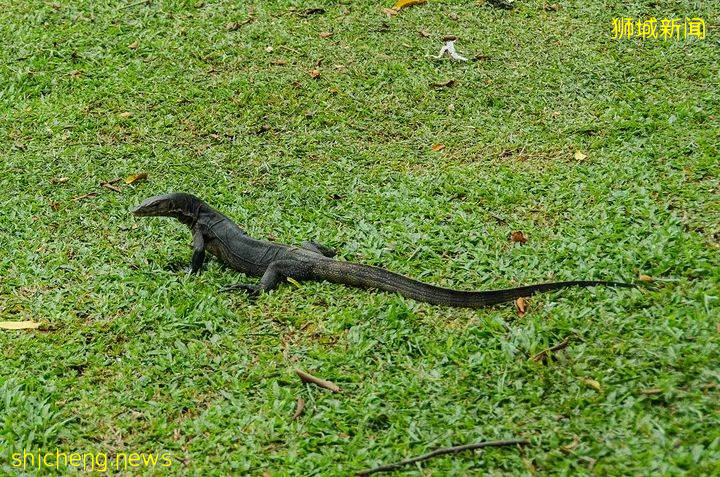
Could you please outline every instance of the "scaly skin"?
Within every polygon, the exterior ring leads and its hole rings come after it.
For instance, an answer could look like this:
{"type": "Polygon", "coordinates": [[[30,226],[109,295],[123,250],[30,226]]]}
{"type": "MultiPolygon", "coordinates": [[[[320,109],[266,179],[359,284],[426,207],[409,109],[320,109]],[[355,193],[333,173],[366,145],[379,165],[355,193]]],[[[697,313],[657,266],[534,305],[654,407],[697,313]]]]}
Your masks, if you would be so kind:
{"type": "Polygon", "coordinates": [[[193,252],[191,267],[192,273],[200,273],[207,251],[229,266],[249,276],[262,277],[259,285],[239,284],[228,287],[223,290],[244,290],[253,295],[275,289],[284,279],[326,281],[362,288],[372,288],[399,293],[404,296],[420,301],[446,306],[477,308],[504,302],[541,292],[573,286],[587,287],[601,285],[608,286],[635,287],[631,284],[602,281],[571,281],[548,283],[494,291],[464,291],[442,288],[420,282],[381,268],[331,259],[336,254],[326,247],[310,242],[305,242],[299,247],[258,240],[249,236],[231,220],[193,195],[182,193],[175,193],[149,198],[131,211],[137,216],[163,216],[174,217],[189,227],[193,235],[193,252]]]}

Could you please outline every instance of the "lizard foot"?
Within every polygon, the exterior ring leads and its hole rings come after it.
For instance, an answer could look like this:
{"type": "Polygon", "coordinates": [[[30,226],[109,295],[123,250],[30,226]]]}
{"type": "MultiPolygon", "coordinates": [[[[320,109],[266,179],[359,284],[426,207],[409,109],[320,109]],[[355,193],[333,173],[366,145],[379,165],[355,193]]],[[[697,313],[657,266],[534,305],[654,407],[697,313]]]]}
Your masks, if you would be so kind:
{"type": "Polygon", "coordinates": [[[235,284],[233,285],[227,286],[220,289],[221,292],[244,291],[250,296],[253,297],[258,296],[261,292],[259,285],[245,284],[235,284]]]}

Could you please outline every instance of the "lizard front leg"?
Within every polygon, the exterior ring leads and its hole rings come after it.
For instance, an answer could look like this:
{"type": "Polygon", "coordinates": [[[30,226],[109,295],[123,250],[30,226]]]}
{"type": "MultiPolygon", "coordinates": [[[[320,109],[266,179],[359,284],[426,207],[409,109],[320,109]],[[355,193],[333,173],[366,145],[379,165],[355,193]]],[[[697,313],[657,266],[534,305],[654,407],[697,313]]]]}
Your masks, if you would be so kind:
{"type": "Polygon", "coordinates": [[[318,253],[326,257],[332,258],[337,255],[337,252],[329,247],[322,245],[312,241],[306,241],[301,244],[302,248],[318,253]]]}
{"type": "Polygon", "coordinates": [[[190,273],[200,273],[204,262],[205,254],[205,243],[204,238],[202,234],[198,229],[193,232],[193,255],[191,261],[190,273]]]}
{"type": "Polygon", "coordinates": [[[231,291],[242,290],[247,292],[251,295],[255,295],[275,289],[284,280],[289,277],[298,280],[303,280],[307,278],[309,274],[309,265],[303,262],[292,260],[280,260],[270,263],[262,277],[259,285],[247,284],[235,284],[221,289],[221,291],[231,291]]]}

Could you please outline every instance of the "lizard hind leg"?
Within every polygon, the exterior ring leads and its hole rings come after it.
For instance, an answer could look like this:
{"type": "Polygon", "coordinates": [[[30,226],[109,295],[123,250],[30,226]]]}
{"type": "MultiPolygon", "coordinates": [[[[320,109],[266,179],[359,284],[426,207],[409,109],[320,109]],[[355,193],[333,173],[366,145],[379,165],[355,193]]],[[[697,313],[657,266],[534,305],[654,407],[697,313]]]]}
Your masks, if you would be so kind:
{"type": "Polygon", "coordinates": [[[306,263],[290,260],[280,260],[270,263],[262,277],[259,285],[243,284],[236,284],[221,289],[221,291],[226,291],[243,290],[252,295],[256,295],[263,292],[267,292],[274,289],[288,277],[298,280],[305,280],[309,275],[309,268],[306,263]]]}

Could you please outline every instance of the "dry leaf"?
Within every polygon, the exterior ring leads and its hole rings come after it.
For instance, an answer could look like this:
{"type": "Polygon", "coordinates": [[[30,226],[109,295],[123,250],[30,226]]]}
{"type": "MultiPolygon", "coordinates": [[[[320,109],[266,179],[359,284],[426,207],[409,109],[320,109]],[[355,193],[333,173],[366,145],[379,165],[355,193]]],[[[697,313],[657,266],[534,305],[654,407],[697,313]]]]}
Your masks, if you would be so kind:
{"type": "Polygon", "coordinates": [[[55,178],[51,180],[52,183],[57,184],[62,184],[67,182],[71,179],[68,177],[61,177],[59,178],[55,178]]]}
{"type": "Polygon", "coordinates": [[[435,152],[441,151],[446,148],[444,144],[437,144],[433,146],[432,146],[431,150],[435,152]]]}
{"type": "Polygon", "coordinates": [[[309,73],[312,78],[318,78],[320,75],[320,71],[316,69],[314,69],[309,72],[311,73],[309,73]]]}
{"type": "Polygon", "coordinates": [[[102,185],[101,186],[119,193],[122,192],[120,188],[108,182],[104,182],[100,184],[102,185]]]}
{"type": "Polygon", "coordinates": [[[78,196],[73,197],[73,200],[81,200],[87,198],[93,198],[97,196],[98,194],[94,192],[90,192],[92,193],[89,193],[78,196]]]}
{"type": "Polygon", "coordinates": [[[293,420],[297,420],[303,413],[305,406],[305,402],[303,398],[302,397],[298,397],[296,405],[296,409],[292,418],[293,420]]]}
{"type": "Polygon", "coordinates": [[[640,274],[638,278],[640,281],[647,282],[652,282],[653,280],[653,278],[651,276],[643,274],[640,274]]]}
{"type": "Polygon", "coordinates": [[[317,14],[323,14],[327,11],[326,10],[322,8],[310,8],[303,10],[301,13],[302,16],[307,16],[317,14]]]}
{"type": "Polygon", "coordinates": [[[147,180],[148,176],[148,173],[144,172],[142,173],[134,174],[129,176],[125,178],[125,183],[131,185],[141,181],[147,180]]]}
{"type": "Polygon", "coordinates": [[[511,242],[523,244],[527,242],[527,239],[524,235],[522,231],[513,231],[510,236],[510,238],[511,242]]]}
{"type": "Polygon", "coordinates": [[[393,7],[394,10],[397,11],[401,10],[401,9],[420,4],[426,3],[427,0],[397,0],[397,1],[393,7]]]}
{"type": "Polygon", "coordinates": [[[40,324],[33,321],[21,321],[17,322],[0,322],[0,329],[16,330],[29,329],[37,329],[40,324]]]}
{"type": "Polygon", "coordinates": [[[274,65],[282,66],[287,64],[287,61],[282,59],[276,59],[271,62],[274,65]]]}
{"type": "Polygon", "coordinates": [[[662,393],[664,391],[660,388],[651,388],[643,390],[640,392],[645,395],[654,395],[662,393]]]}
{"type": "Polygon", "coordinates": [[[388,16],[392,16],[397,15],[398,11],[391,8],[383,8],[382,11],[388,16]]]}
{"type": "Polygon", "coordinates": [[[129,118],[133,116],[133,113],[131,112],[123,112],[118,114],[119,117],[125,119],[129,118]]]}
{"type": "Polygon", "coordinates": [[[130,49],[135,50],[139,47],[139,41],[135,40],[137,41],[135,41],[128,45],[126,46],[130,49]]]}
{"type": "Polygon", "coordinates": [[[573,436],[573,440],[572,443],[562,446],[559,448],[565,453],[572,453],[573,450],[578,447],[580,441],[578,437],[579,436],[573,436]]]}
{"type": "Polygon", "coordinates": [[[582,378],[581,381],[589,387],[597,391],[597,392],[601,392],[601,387],[600,383],[596,380],[588,378],[582,378]]]}
{"type": "Polygon", "coordinates": [[[519,317],[520,316],[524,316],[526,312],[527,306],[527,300],[522,297],[518,297],[515,302],[519,317]]]}
{"type": "Polygon", "coordinates": [[[246,24],[251,23],[254,19],[254,17],[250,16],[248,18],[240,22],[233,22],[226,24],[225,28],[229,31],[235,31],[239,29],[242,26],[246,24]]]}
{"type": "Polygon", "coordinates": [[[329,38],[333,36],[333,32],[329,32],[323,32],[319,34],[319,37],[323,39],[325,39],[329,38]]]}
{"type": "Polygon", "coordinates": [[[441,82],[433,83],[431,86],[435,88],[450,87],[451,87],[456,83],[456,79],[451,79],[441,82]]]}
{"type": "Polygon", "coordinates": [[[430,36],[430,33],[426,30],[419,30],[418,34],[419,33],[421,37],[425,37],[426,38],[430,36]]]}
{"type": "Polygon", "coordinates": [[[578,151],[575,152],[574,157],[576,160],[581,161],[587,158],[587,155],[578,150],[578,151]]]}

